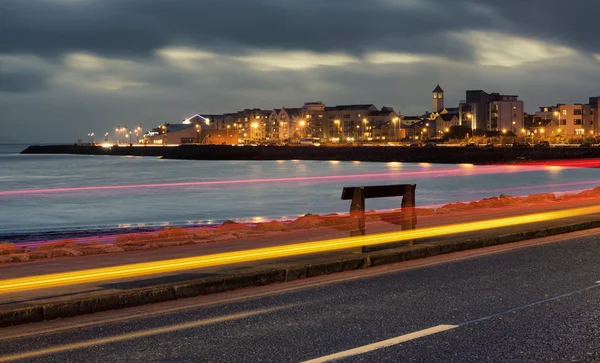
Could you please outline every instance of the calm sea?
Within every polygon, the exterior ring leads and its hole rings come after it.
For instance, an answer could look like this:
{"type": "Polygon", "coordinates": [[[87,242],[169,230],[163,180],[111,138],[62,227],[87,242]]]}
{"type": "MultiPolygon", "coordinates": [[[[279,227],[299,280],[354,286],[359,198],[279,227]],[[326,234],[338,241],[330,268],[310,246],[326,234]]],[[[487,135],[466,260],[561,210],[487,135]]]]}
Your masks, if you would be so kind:
{"type": "MultiPolygon", "coordinates": [[[[0,145],[0,236],[14,233],[91,228],[106,228],[140,226],[208,224],[230,219],[244,221],[258,221],[293,217],[307,213],[324,213],[346,212],[350,202],[340,200],[342,186],[412,183],[417,184],[417,205],[432,206],[457,201],[469,201],[501,194],[522,195],[533,193],[574,191],[600,185],[600,169],[567,169],[540,167],[532,169],[519,167],[393,163],[367,163],[312,161],[197,161],[165,160],[149,157],[84,156],[68,155],[19,155],[26,146],[0,145]]],[[[367,209],[391,209],[399,207],[400,199],[367,200],[367,209]]]]}

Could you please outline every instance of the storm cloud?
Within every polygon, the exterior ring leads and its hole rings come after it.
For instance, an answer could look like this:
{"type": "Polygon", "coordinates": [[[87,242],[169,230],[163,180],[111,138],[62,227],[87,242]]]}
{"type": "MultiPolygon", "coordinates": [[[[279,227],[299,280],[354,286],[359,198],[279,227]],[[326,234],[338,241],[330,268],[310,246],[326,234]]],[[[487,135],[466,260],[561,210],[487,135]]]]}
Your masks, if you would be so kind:
{"type": "Polygon", "coordinates": [[[123,123],[154,125],[167,121],[178,121],[195,112],[215,113],[236,111],[240,108],[298,106],[306,101],[321,100],[328,104],[364,102],[392,106],[406,114],[421,113],[430,108],[430,91],[439,82],[446,91],[448,104],[459,102],[467,88],[520,94],[530,112],[540,105],[562,102],[583,102],[600,91],[595,90],[600,68],[600,44],[595,33],[595,14],[600,13],[600,2],[593,0],[566,1],[552,0],[238,0],[163,1],[155,0],[3,0],[0,9],[0,124],[11,124],[22,141],[71,141],[93,131],[98,135],[123,123]],[[23,109],[43,111],[43,122],[23,109]]]}

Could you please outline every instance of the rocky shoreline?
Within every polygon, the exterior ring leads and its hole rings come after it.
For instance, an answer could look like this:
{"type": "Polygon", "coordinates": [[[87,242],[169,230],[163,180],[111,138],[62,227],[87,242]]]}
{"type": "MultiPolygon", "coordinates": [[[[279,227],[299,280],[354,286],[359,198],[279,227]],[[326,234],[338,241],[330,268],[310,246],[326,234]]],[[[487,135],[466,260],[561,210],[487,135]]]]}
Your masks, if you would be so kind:
{"type": "MultiPolygon", "coordinates": [[[[229,221],[217,226],[197,228],[168,227],[156,232],[132,233],[118,235],[113,243],[102,244],[94,240],[82,243],[67,239],[45,244],[33,249],[22,248],[11,242],[0,242],[0,263],[11,263],[63,257],[73,257],[141,250],[147,250],[193,244],[215,243],[246,238],[269,236],[317,228],[330,228],[340,231],[350,231],[356,227],[356,222],[348,215],[318,215],[309,214],[287,222],[273,221],[251,225],[229,221]]],[[[559,203],[600,197],[600,186],[583,192],[557,196],[551,193],[535,194],[524,197],[515,197],[503,195],[465,203],[453,203],[444,205],[439,208],[415,208],[417,216],[441,216],[459,212],[476,212],[487,209],[504,208],[529,204],[546,203],[559,203]]],[[[402,224],[403,214],[397,210],[392,212],[381,212],[371,211],[367,213],[367,222],[380,221],[397,225],[402,224]]]]}

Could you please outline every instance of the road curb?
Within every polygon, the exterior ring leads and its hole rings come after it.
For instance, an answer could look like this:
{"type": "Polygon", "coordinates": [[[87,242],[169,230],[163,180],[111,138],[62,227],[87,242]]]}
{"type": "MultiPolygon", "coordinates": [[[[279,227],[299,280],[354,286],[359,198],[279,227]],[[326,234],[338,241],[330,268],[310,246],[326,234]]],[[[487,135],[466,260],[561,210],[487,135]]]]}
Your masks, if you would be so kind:
{"type": "Polygon", "coordinates": [[[211,277],[175,283],[108,294],[90,298],[82,298],[5,311],[0,311],[0,327],[5,327],[93,313],[210,294],[249,287],[260,286],[280,282],[290,281],[334,273],[390,264],[468,250],[516,242],[596,228],[600,227],[600,220],[506,234],[495,237],[438,243],[426,243],[413,246],[376,251],[354,256],[339,258],[316,257],[317,262],[310,264],[300,264],[277,268],[271,267],[263,270],[220,277],[211,277]]]}

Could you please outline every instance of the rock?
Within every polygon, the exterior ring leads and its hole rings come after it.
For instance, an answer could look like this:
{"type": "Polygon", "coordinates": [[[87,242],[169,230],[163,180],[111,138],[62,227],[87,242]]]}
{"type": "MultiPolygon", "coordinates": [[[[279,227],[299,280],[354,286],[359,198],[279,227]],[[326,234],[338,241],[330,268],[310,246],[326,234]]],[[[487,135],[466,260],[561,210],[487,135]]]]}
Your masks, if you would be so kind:
{"type": "Polygon", "coordinates": [[[547,193],[543,194],[536,194],[530,195],[524,199],[525,202],[530,203],[547,202],[556,200],[556,196],[552,193],[547,193]]]}
{"type": "Polygon", "coordinates": [[[7,255],[17,253],[20,251],[19,248],[12,243],[8,242],[3,242],[1,243],[0,244],[0,255],[7,255]]]}
{"type": "Polygon", "coordinates": [[[577,194],[575,194],[575,196],[583,198],[587,198],[596,197],[600,196],[600,187],[596,187],[596,188],[590,190],[586,190],[577,194]]]}
{"type": "Polygon", "coordinates": [[[78,249],[85,255],[90,255],[107,253],[120,252],[125,251],[125,249],[121,247],[115,245],[109,244],[105,245],[98,245],[88,246],[80,248],[78,249]]]}
{"type": "Polygon", "coordinates": [[[287,227],[289,229],[302,229],[315,228],[320,226],[322,222],[322,219],[314,217],[300,217],[293,221],[288,224],[287,227]]]}
{"type": "Polygon", "coordinates": [[[219,226],[217,230],[228,230],[226,231],[235,230],[237,231],[242,230],[246,230],[250,232],[251,228],[244,224],[237,223],[233,221],[229,220],[224,222],[221,226],[219,226]]]}
{"type": "Polygon", "coordinates": [[[139,233],[141,234],[127,234],[119,235],[116,240],[116,243],[119,244],[131,242],[150,242],[158,240],[158,236],[157,235],[147,234],[139,233]]]}
{"type": "Polygon", "coordinates": [[[202,229],[194,230],[192,233],[192,234],[194,238],[204,238],[208,236],[212,235],[216,232],[214,230],[206,228],[202,229]]]}
{"type": "Polygon", "coordinates": [[[12,257],[11,259],[10,255],[0,255],[0,263],[8,263],[12,262],[12,257]]]}
{"type": "Polygon", "coordinates": [[[159,232],[158,237],[161,238],[172,239],[183,238],[188,237],[189,233],[186,229],[175,227],[167,227],[159,232]]]}
{"type": "Polygon", "coordinates": [[[58,249],[71,249],[77,247],[77,243],[71,240],[65,239],[66,240],[62,240],[55,242],[51,242],[40,246],[35,250],[40,251],[52,251],[58,249]]]}
{"type": "Polygon", "coordinates": [[[44,259],[51,258],[52,256],[52,251],[34,251],[29,253],[31,259],[44,259]]]}
{"type": "Polygon", "coordinates": [[[286,229],[286,226],[282,223],[278,221],[269,221],[271,222],[258,224],[255,228],[255,230],[260,231],[282,231],[286,229]]]}
{"type": "Polygon", "coordinates": [[[446,204],[439,209],[444,210],[451,210],[449,211],[458,210],[465,210],[469,209],[469,205],[465,203],[458,202],[456,203],[446,204]]]}
{"type": "Polygon", "coordinates": [[[31,259],[29,254],[27,253],[22,253],[18,254],[13,254],[8,256],[11,257],[12,262],[26,262],[30,260],[31,259]]]}

